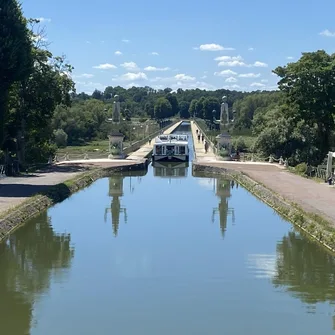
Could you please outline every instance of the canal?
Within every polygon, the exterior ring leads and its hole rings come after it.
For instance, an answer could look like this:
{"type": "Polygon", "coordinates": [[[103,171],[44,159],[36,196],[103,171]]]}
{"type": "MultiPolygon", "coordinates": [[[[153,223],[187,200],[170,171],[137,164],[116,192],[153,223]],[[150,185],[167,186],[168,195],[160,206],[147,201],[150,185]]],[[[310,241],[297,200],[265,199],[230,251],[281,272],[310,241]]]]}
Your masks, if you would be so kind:
{"type": "Polygon", "coordinates": [[[335,258],[304,237],[265,205],[237,184],[222,178],[193,177],[191,167],[177,165],[150,167],[141,174],[126,173],[102,179],[45,212],[18,230],[0,245],[0,334],[9,335],[89,335],[93,334],[144,335],[214,335],[218,334],[249,335],[299,335],[334,334],[335,258]]]}

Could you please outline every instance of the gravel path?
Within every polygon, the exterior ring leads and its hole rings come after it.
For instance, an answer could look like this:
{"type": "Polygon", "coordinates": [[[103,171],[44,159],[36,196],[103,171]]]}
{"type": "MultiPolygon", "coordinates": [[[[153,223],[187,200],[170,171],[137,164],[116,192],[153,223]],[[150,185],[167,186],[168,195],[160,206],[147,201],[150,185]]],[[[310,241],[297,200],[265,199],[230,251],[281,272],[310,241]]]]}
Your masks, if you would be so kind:
{"type": "Polygon", "coordinates": [[[222,166],[243,172],[254,180],[264,185],[289,201],[296,203],[307,212],[318,214],[327,219],[335,225],[335,188],[325,183],[318,183],[315,181],[298,176],[279,168],[275,166],[251,164],[235,163],[226,164],[224,163],[204,163],[204,165],[215,166],[222,166]]]}

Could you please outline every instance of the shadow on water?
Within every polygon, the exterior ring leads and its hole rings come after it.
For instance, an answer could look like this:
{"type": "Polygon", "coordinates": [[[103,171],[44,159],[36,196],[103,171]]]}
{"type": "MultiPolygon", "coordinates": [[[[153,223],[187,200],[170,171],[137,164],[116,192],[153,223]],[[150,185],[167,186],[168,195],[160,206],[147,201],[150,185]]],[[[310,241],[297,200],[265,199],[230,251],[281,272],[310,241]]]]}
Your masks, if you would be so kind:
{"type": "Polygon", "coordinates": [[[33,306],[40,296],[49,290],[51,276],[60,280],[64,274],[64,269],[70,268],[72,259],[74,255],[74,250],[71,246],[70,234],[56,234],[51,225],[50,219],[45,212],[18,230],[0,245],[0,316],[1,334],[21,335],[30,333],[32,316],[33,306]]]}

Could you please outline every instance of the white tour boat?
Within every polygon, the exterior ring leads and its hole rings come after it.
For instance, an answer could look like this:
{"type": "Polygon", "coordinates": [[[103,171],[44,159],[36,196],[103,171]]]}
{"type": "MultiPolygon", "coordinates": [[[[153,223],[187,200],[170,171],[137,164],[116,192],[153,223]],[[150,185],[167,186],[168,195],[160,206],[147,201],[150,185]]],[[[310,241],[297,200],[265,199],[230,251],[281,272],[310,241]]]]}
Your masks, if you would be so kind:
{"type": "Polygon", "coordinates": [[[168,135],[160,135],[155,138],[155,142],[153,147],[152,160],[155,161],[180,161],[184,162],[189,160],[189,152],[188,139],[188,135],[177,135],[172,134],[168,135]]]}

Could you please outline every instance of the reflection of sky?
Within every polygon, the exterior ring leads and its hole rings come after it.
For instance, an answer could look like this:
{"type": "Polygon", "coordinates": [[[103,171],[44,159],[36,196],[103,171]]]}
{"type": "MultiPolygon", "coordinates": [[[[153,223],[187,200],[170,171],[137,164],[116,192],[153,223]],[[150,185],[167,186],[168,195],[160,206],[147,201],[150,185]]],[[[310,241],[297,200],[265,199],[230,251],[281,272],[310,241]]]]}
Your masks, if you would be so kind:
{"type": "Polygon", "coordinates": [[[200,186],[208,190],[212,190],[213,188],[213,184],[215,180],[216,179],[210,178],[198,178],[197,181],[200,186]]]}
{"type": "Polygon", "coordinates": [[[276,274],[276,255],[274,254],[249,254],[247,257],[247,267],[249,271],[253,276],[253,277],[262,279],[263,278],[273,278],[276,274]]]}
{"type": "Polygon", "coordinates": [[[138,252],[133,253],[125,251],[123,252],[119,252],[116,249],[111,261],[111,263],[113,274],[118,277],[134,278],[145,277],[151,276],[152,272],[152,257],[146,253],[142,252],[138,253],[138,252]]]}

